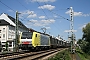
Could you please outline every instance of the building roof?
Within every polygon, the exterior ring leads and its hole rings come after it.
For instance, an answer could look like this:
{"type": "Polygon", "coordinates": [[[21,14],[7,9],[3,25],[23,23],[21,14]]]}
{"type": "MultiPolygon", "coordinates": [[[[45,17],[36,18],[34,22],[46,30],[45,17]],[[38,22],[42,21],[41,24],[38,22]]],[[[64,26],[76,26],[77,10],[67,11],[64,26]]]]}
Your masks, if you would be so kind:
{"type": "Polygon", "coordinates": [[[10,22],[10,25],[16,26],[16,24],[9,19],[6,14],[3,13],[0,17],[0,20],[4,20],[8,22],[9,24],[10,22]]]}
{"type": "MultiPolygon", "coordinates": [[[[4,14],[0,15],[0,20],[4,20],[10,24],[10,25],[15,26],[16,26],[15,22],[15,18],[12,17],[7,14],[3,13],[4,14]]],[[[27,28],[28,29],[22,22],[18,20],[18,26],[20,27],[27,28]]]]}

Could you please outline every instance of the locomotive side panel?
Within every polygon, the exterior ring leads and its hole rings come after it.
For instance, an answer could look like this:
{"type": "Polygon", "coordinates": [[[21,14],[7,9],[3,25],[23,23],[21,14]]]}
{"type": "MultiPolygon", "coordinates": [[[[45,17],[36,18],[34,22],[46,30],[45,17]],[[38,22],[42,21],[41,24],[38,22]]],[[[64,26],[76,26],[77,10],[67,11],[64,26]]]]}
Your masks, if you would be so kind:
{"type": "Polygon", "coordinates": [[[49,42],[50,38],[50,37],[46,35],[40,34],[40,40],[41,46],[50,46],[50,40],[49,42]]]}

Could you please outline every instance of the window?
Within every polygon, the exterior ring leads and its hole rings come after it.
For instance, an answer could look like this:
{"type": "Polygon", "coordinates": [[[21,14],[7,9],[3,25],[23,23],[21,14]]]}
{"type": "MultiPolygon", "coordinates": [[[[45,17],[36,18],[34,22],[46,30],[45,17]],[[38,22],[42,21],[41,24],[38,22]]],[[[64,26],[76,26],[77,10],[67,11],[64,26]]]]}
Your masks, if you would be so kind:
{"type": "Polygon", "coordinates": [[[9,47],[12,47],[12,45],[9,45],[9,47]]]}
{"type": "Polygon", "coordinates": [[[37,33],[36,36],[37,38],[37,33]]]}
{"type": "Polygon", "coordinates": [[[12,42],[10,42],[8,43],[12,45],[12,42]]]}
{"type": "Polygon", "coordinates": [[[2,47],[5,47],[6,42],[2,42],[2,47]]]}
{"type": "Polygon", "coordinates": [[[1,34],[1,29],[0,32],[1,34]]]}
{"type": "Polygon", "coordinates": [[[3,34],[3,38],[5,38],[5,34],[3,34]]]}
{"type": "Polygon", "coordinates": [[[27,39],[25,38],[29,39],[32,39],[32,32],[23,32],[22,35],[21,39],[27,39]]]}
{"type": "Polygon", "coordinates": [[[2,47],[5,47],[5,45],[2,45],[2,47]]]}
{"type": "Polygon", "coordinates": [[[5,28],[3,28],[3,32],[5,32],[5,28]]]}

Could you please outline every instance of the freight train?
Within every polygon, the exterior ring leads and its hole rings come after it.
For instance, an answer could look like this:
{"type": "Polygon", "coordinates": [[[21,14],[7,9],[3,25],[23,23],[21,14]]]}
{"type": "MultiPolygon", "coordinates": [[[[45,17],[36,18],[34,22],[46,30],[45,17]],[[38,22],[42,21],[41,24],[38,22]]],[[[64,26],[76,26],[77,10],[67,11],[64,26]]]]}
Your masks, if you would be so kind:
{"type": "Polygon", "coordinates": [[[42,33],[38,32],[24,32],[19,36],[21,36],[19,41],[20,43],[19,44],[19,48],[23,50],[28,50],[35,49],[33,50],[37,49],[35,50],[40,49],[47,49],[51,48],[64,47],[70,46],[70,43],[68,43],[58,38],[53,37],[47,34],[42,33]]]}

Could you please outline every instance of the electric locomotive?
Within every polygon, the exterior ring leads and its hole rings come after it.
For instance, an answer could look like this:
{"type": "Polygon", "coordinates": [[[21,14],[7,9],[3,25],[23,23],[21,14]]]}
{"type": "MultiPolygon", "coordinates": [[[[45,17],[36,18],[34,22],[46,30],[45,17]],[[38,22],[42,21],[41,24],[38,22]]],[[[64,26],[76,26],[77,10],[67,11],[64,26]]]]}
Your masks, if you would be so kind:
{"type": "Polygon", "coordinates": [[[50,46],[50,36],[42,33],[34,32],[24,32],[21,34],[20,43],[20,49],[25,50],[36,49],[49,48],[50,46]]]}
{"type": "Polygon", "coordinates": [[[51,48],[64,47],[68,47],[65,45],[69,45],[70,44],[57,37],[53,37],[47,34],[42,33],[38,32],[22,32],[22,34],[20,36],[19,43],[20,41],[19,46],[19,48],[23,50],[33,50],[31,49],[36,50],[47,49],[51,48]]]}

